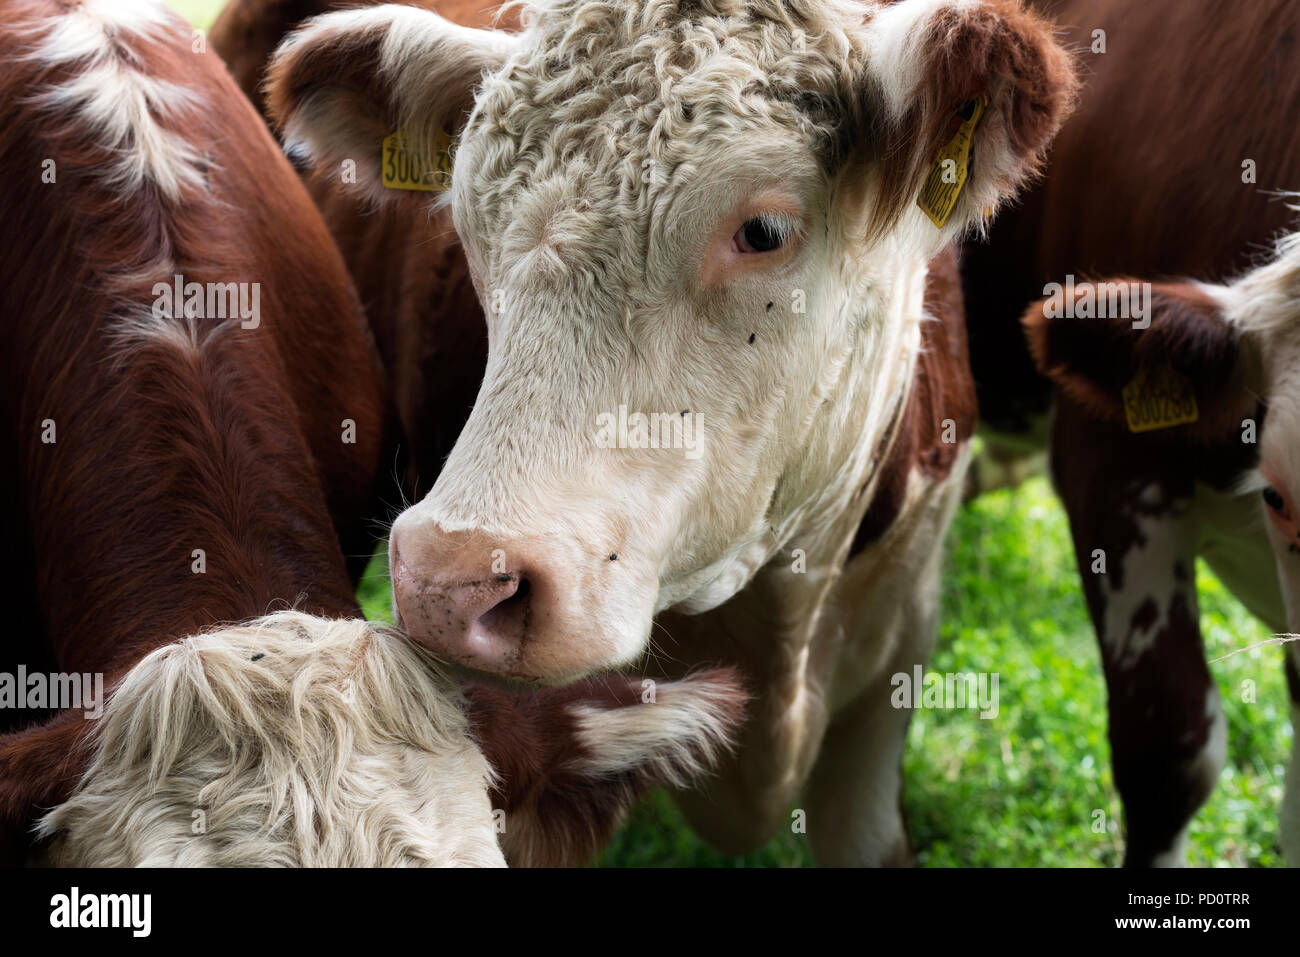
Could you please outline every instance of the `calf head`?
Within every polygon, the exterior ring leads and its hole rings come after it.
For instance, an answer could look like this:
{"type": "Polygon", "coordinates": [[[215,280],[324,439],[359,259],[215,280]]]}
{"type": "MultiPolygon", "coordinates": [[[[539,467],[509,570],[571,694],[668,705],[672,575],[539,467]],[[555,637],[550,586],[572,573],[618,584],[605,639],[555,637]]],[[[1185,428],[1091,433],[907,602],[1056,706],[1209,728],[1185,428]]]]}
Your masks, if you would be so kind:
{"type": "Polygon", "coordinates": [[[1239,490],[1259,494],[1291,630],[1300,630],[1300,420],[1300,233],[1284,238],[1273,261],[1224,286],[1189,281],[1151,284],[1124,279],[1083,285],[1073,293],[1076,302],[1046,301],[1030,308],[1022,319],[1037,366],[1058,385],[1064,400],[1075,404],[1106,429],[1129,429],[1144,410],[1131,407],[1142,393],[1131,390],[1137,376],[1159,374],[1168,386],[1151,392],[1152,399],[1167,405],[1172,391],[1176,418],[1192,418],[1177,411],[1195,405],[1195,419],[1145,434],[1186,461],[1188,453],[1227,462],[1242,461],[1245,471],[1236,479],[1239,490]],[[1122,289],[1133,302],[1150,295],[1146,314],[1135,321],[1129,317],[1077,318],[1081,312],[1095,313],[1104,289],[1122,289]],[[1091,297],[1093,309],[1075,309],[1081,296],[1091,297]]]}
{"type": "Polygon", "coordinates": [[[526,701],[491,689],[473,689],[466,700],[425,652],[392,631],[354,620],[328,620],[290,612],[193,637],[150,654],[115,689],[91,738],[95,758],[71,798],[41,820],[48,863],[78,866],[474,866],[584,863],[598,849],[636,798],[655,783],[682,784],[710,767],[739,723],[745,697],[729,673],[718,670],[655,686],[624,678],[540,692],[526,701]]]}
{"type": "MultiPolygon", "coordinates": [[[[489,360],[477,403],[433,490],[393,526],[390,555],[397,612],[410,635],[453,662],[516,679],[560,683],[634,660],[646,647],[654,614],[669,607],[700,613],[729,599],[796,534],[845,511],[871,472],[871,458],[911,381],[926,262],[957,235],[977,229],[1035,168],[1073,98],[1073,68],[1046,24],[1008,0],[910,0],[889,5],[830,0],[548,0],[525,6],[521,34],[460,28],[427,11],[386,6],[317,18],[284,44],[271,70],[270,99],[291,148],[327,173],[355,168],[358,188],[379,200],[379,142],[398,128],[420,143],[440,127],[457,137],[449,202],[486,317],[489,360]],[[954,137],[973,129],[968,175],[948,216],[929,219],[917,199],[954,137]]],[[[965,172],[956,160],[941,172],[954,181],[965,172]]]]}

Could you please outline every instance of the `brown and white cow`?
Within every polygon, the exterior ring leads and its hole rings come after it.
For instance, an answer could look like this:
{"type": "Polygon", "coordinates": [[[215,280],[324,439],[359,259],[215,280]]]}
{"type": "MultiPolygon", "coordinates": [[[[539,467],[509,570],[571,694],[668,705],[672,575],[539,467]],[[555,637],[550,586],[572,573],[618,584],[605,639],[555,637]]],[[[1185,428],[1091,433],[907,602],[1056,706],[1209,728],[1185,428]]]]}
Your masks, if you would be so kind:
{"type": "Polygon", "coordinates": [[[717,671],[657,686],[652,704],[637,679],[610,679],[510,699],[478,688],[469,702],[426,652],[393,630],[355,619],[333,620],[282,611],[250,623],[194,636],[151,653],[122,680],[92,731],[93,761],[70,798],[40,820],[39,834],[52,840],[40,860],[60,866],[487,866],[583,862],[604,842],[624,809],[649,785],[666,781],[684,785],[706,770],[729,739],[743,704],[732,676],[717,671]]]}
{"type": "Polygon", "coordinates": [[[0,278],[4,426],[14,462],[3,469],[5,586],[22,626],[8,629],[3,663],[10,694],[15,673],[98,674],[122,695],[49,714],[13,707],[50,704],[19,689],[23,701],[4,699],[8,734],[0,737],[0,834],[6,858],[21,857],[35,818],[80,790],[46,822],[60,860],[85,863],[443,863],[457,861],[460,798],[477,814],[476,861],[502,853],[478,838],[490,807],[484,767],[493,767],[493,801],[506,812],[505,856],[516,863],[581,861],[590,855],[637,793],[654,780],[682,781],[716,745],[741,700],[733,680],[708,674],[656,688],[655,704],[642,704],[640,683],[588,685],[525,700],[490,689],[470,689],[465,701],[360,616],[343,551],[365,554],[378,479],[388,466],[384,383],[342,260],[292,168],[215,56],[197,51],[188,25],[149,0],[3,0],[0,11],[0,219],[6,260],[0,278]],[[429,710],[430,732],[406,734],[397,700],[429,710]],[[248,800],[251,781],[286,801],[272,821],[248,800]],[[390,804],[358,806],[390,777],[390,804]],[[216,311],[208,283],[237,285],[216,311]],[[201,291],[168,303],[178,276],[201,291]],[[211,811],[205,833],[182,824],[201,809],[211,811]],[[294,725],[301,738],[285,730],[310,712],[326,725],[294,725]],[[323,764],[305,767],[304,743],[323,764]]]}
{"type": "MultiPolygon", "coordinates": [[[[310,22],[280,49],[268,85],[290,154],[316,166],[315,192],[350,264],[380,338],[397,326],[409,342],[482,323],[476,304],[446,294],[467,271],[486,310],[488,357],[474,408],[431,492],[395,522],[389,546],[397,612],[411,637],[465,668],[526,682],[556,684],[649,657],[668,674],[708,661],[739,664],[757,695],[739,752],[708,790],[681,796],[694,824],[722,848],[749,848],[774,832],[802,794],[812,846],[820,862],[893,862],[909,856],[899,807],[900,761],[909,713],[890,705],[891,677],[924,661],[933,642],[942,537],[960,494],[974,412],[951,240],[979,228],[1034,170],[1073,97],[1073,69],[1045,22],[1002,0],[914,0],[888,5],[846,2],[567,0],[524,5],[521,33],[456,24],[427,10],[395,5],[338,12],[310,22]],[[422,143],[442,128],[456,139],[450,193],[440,205],[392,195],[380,184],[380,143],[395,131],[422,143]],[[928,177],[968,172],[941,152],[974,127],[969,175],[941,227],[917,206],[928,177]],[[667,429],[669,449],[621,433],[636,414],[700,424],[699,444],[667,429]]],[[[417,405],[461,384],[481,344],[442,336],[442,369],[398,396],[417,405]]],[[[244,2],[240,29],[256,32],[244,2]]]]}
{"type": "MultiPolygon", "coordinates": [[[[1070,318],[1044,306],[1029,309],[1024,320],[1034,358],[1059,388],[1052,435],[1052,473],[1069,512],[1088,604],[1101,642],[1111,696],[1112,739],[1125,742],[1124,761],[1115,768],[1121,786],[1151,800],[1128,802],[1129,858],[1156,864],[1181,863],[1186,822],[1212,790],[1225,758],[1227,734],[1217,686],[1208,672],[1198,623],[1194,560],[1201,555],[1251,611],[1278,632],[1300,633],[1300,277],[1300,233],[1279,243],[1277,260],[1225,285],[1184,282],[1151,285],[1150,314],[1138,322],[1116,317],[1070,318]]],[[[1300,750],[1293,750],[1282,811],[1282,845],[1289,862],[1300,865],[1300,750]]],[[[1300,721],[1300,645],[1290,643],[1284,659],[1295,719],[1300,721]]]]}
{"type": "MultiPolygon", "coordinates": [[[[1300,7],[1288,0],[1260,0],[1226,9],[1211,0],[1046,0],[1036,5],[1060,24],[1066,45],[1078,50],[1085,78],[1078,107],[1055,140],[1044,180],[993,225],[988,242],[962,249],[963,288],[969,319],[971,355],[983,423],[1010,447],[1041,447],[1048,437],[1053,384],[1037,371],[1016,318],[1048,292],[1048,285],[1124,276],[1155,280],[1185,276],[1219,284],[1268,259],[1278,233],[1292,226],[1294,215],[1278,192],[1300,188],[1300,129],[1288,119],[1300,110],[1300,71],[1295,70],[1300,7]]],[[[1105,641],[1100,648],[1108,684],[1112,759],[1126,818],[1127,864],[1176,863],[1185,825],[1212,787],[1222,766],[1221,717],[1192,607],[1187,639],[1151,650],[1138,670],[1127,669],[1105,641]]],[[[1078,481],[1093,469],[1070,444],[1070,427],[1058,420],[1051,431],[1064,446],[1053,450],[1057,485],[1073,524],[1095,529],[1096,513],[1132,508],[1131,497],[1109,484],[1078,481]]],[[[1224,433],[1225,453],[1194,458],[1175,480],[1185,492],[1193,474],[1219,486],[1250,465],[1254,447],[1224,433]]],[[[1274,597],[1254,600],[1250,584],[1207,551],[1216,570],[1262,619],[1281,628],[1281,607],[1270,575],[1250,576],[1274,597]]],[[[1091,600],[1097,586],[1090,547],[1078,554],[1091,600]]]]}

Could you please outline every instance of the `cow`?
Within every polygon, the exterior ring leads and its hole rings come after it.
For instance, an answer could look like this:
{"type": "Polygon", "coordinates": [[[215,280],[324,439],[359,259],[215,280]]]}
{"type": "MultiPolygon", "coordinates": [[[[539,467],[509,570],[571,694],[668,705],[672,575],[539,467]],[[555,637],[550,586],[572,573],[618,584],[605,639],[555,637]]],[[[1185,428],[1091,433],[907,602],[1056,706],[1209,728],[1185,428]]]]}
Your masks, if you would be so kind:
{"type": "MultiPolygon", "coordinates": [[[[290,155],[344,256],[360,296],[380,355],[401,427],[402,440],[395,459],[407,499],[414,500],[426,493],[439,473],[474,403],[487,360],[487,338],[477,297],[448,212],[406,200],[376,205],[337,188],[336,177],[315,177],[301,158],[290,155]]],[[[266,70],[276,46],[305,18],[328,11],[376,4],[380,0],[228,0],[212,25],[208,39],[242,89],[274,129],[265,97],[266,70]]],[[[445,16],[467,26],[517,28],[519,19],[509,10],[494,11],[479,0],[409,0],[414,5],[442,10],[445,16]]]]}
{"type": "Polygon", "coordinates": [[[215,55],[204,53],[186,23],[150,0],[3,0],[0,11],[0,211],[6,260],[0,280],[5,435],[16,455],[4,469],[6,587],[20,624],[9,632],[0,689],[9,727],[0,740],[0,832],[9,861],[32,854],[30,825],[43,814],[59,862],[133,863],[328,862],[450,862],[421,847],[453,848],[460,817],[442,812],[459,792],[478,819],[495,803],[508,829],[495,854],[481,831],[465,860],[560,864],[587,859],[640,789],[661,778],[680,783],[707,757],[742,698],[727,675],[697,674],[680,685],[588,684],[531,698],[487,688],[452,689],[391,648],[395,641],[362,622],[346,554],[368,556],[395,435],[384,377],[344,263],[294,171],[215,55]],[[409,810],[426,785],[442,804],[391,845],[376,846],[366,826],[382,819],[348,802],[336,779],[285,770],[297,738],[280,735],[295,704],[325,714],[350,676],[330,664],[346,649],[359,702],[423,694],[431,727],[408,735],[391,710],[331,715],[356,727],[355,752],[333,741],[340,773],[391,775],[409,810]],[[257,820],[236,791],[253,778],[282,796],[309,797],[271,821],[257,820]],[[43,691],[84,675],[113,695],[65,706],[43,691]],[[305,673],[291,701],[241,698],[250,687],[277,688],[305,673]],[[306,834],[314,806],[340,828],[329,835],[306,834]],[[215,812],[205,835],[179,825],[204,806],[215,812]],[[410,763],[446,739],[423,776],[410,763]],[[231,737],[259,726],[270,736],[259,744],[231,737]],[[143,828],[101,831],[121,814],[143,828]],[[228,656],[260,645],[236,669],[228,656]]]}
{"type": "MultiPolygon", "coordinates": [[[[1112,698],[1112,736],[1148,758],[1146,767],[1125,766],[1124,784],[1165,804],[1128,803],[1130,855],[1148,854],[1151,864],[1179,864],[1187,821],[1212,790],[1226,755],[1227,731],[1216,685],[1208,674],[1198,620],[1194,569],[1197,556],[1204,558],[1245,606],[1277,632],[1300,633],[1300,465],[1296,439],[1300,425],[1300,232],[1279,241],[1276,259],[1226,284],[1183,281],[1145,284],[1151,310],[1139,322],[1108,315],[1077,318],[1086,287],[1063,301],[1064,312],[1046,300],[1023,317],[1033,356],[1060,391],[1053,422],[1052,473],[1069,513],[1088,604],[1100,639],[1112,698]]],[[[1287,861],[1300,865],[1300,752],[1294,749],[1283,801],[1281,839],[1287,861]]],[[[1285,668],[1295,719],[1300,719],[1300,644],[1285,648],[1285,668]]],[[[1116,279],[1110,285],[1145,287],[1138,280],[1116,279]]]]}
{"type": "Polygon", "coordinates": [[[71,797],[41,819],[42,862],[64,867],[215,866],[227,867],[488,866],[582,862],[604,843],[622,811],[651,782],[687,783],[708,767],[727,742],[742,706],[734,681],[725,673],[702,674],[657,688],[653,705],[643,704],[640,682],[609,680],[507,702],[480,698],[472,704],[429,655],[395,630],[354,619],[328,620],[286,610],[244,625],[196,635],[150,653],[122,680],[93,731],[93,761],[71,797]],[[502,747],[502,737],[534,733],[528,752],[541,775],[491,765],[478,740],[499,755],[523,750],[502,747]],[[504,793],[515,798],[507,807],[492,808],[504,793]]]}
{"type": "MultiPolygon", "coordinates": [[[[1215,3],[1138,0],[1046,0],[1036,6],[1060,24],[1066,46],[1079,50],[1086,78],[1077,109],[1055,139],[1044,179],[994,224],[987,243],[964,246],[961,267],[982,428],[1005,447],[1040,449],[1053,437],[1052,468],[1076,537],[1093,534],[1098,510],[1132,507],[1107,483],[1087,487],[1070,477],[1091,473],[1091,444],[1078,446],[1063,419],[1051,420],[1053,382],[1038,372],[1017,319],[1053,291],[1105,277],[1135,277],[1154,282],[1188,277],[1220,285],[1270,258],[1277,235],[1293,227],[1294,215],[1279,193],[1300,187],[1300,132],[1286,118],[1300,110],[1300,75],[1294,68],[1300,9],[1285,0],[1264,0],[1235,8],[1230,17],[1215,3]]],[[[1109,691],[1110,743],[1116,783],[1125,809],[1126,865],[1139,866],[1180,863],[1187,823],[1211,790],[1223,765],[1223,719],[1191,608],[1187,641],[1161,643],[1137,668],[1113,657],[1115,645],[1102,640],[1101,655],[1109,691]]],[[[1252,447],[1225,433],[1221,438],[1234,455],[1217,455],[1196,468],[1224,467],[1222,479],[1251,467],[1252,447]]],[[[1098,584],[1091,545],[1077,556],[1094,615],[1098,584]]],[[[1282,608],[1276,596],[1245,602],[1254,613],[1280,628],[1282,608]]],[[[1214,570],[1244,599],[1252,590],[1226,567],[1227,557],[1207,553],[1214,570]]],[[[1255,584],[1273,592],[1272,576],[1260,576],[1255,584]]]]}
{"type": "MultiPolygon", "coordinates": [[[[909,0],[891,5],[848,2],[565,0],[521,5],[517,30],[465,16],[464,4],[362,7],[313,18],[285,41],[266,74],[266,102],[342,248],[387,358],[395,355],[402,420],[431,489],[394,522],[388,546],[398,624],[414,639],[469,674],[550,686],[641,661],[666,676],[712,661],[737,666],[755,697],[737,751],[707,785],[677,794],[694,827],[725,851],[747,850],[773,834],[801,796],[812,851],[819,863],[906,863],[911,855],[899,805],[908,710],[891,705],[892,676],[924,663],[934,640],[942,539],[960,495],[975,415],[953,241],[980,229],[1034,172],[1073,99],[1074,69],[1046,21],[1004,0],[909,0]],[[398,142],[426,174],[441,144],[451,183],[442,199],[384,187],[380,144],[398,142]],[[467,417],[450,417],[468,381],[478,390],[467,417]]],[[[239,2],[239,36],[266,37],[286,18],[281,4],[239,2]]],[[[213,43],[239,64],[246,90],[263,70],[218,28],[213,43]]]]}

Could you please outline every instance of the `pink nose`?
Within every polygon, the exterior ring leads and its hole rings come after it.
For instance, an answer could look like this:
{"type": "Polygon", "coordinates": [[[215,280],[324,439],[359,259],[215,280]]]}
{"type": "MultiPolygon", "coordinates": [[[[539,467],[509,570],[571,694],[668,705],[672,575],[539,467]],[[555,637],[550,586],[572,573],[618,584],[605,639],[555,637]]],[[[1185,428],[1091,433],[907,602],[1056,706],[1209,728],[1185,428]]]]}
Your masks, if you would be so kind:
{"type": "Polygon", "coordinates": [[[555,615],[556,592],[551,576],[544,571],[544,563],[535,560],[518,546],[492,541],[477,533],[447,532],[424,525],[415,534],[403,535],[395,528],[390,543],[394,599],[399,622],[411,638],[443,658],[474,669],[501,674],[519,673],[524,643],[546,632],[555,615]]]}

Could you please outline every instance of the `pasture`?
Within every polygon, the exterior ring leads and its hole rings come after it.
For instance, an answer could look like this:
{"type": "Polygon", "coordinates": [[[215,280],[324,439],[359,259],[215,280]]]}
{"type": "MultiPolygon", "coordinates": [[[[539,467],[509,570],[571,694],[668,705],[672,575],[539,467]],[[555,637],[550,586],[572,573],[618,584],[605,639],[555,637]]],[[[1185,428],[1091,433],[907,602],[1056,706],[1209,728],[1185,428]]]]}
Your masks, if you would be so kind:
{"type": "MultiPolygon", "coordinates": [[[[993,493],[961,510],[948,540],[940,636],[929,672],[992,672],[1000,675],[998,715],[984,721],[972,710],[918,710],[912,723],[906,757],[905,809],[920,866],[1118,866],[1121,862],[1120,805],[1111,775],[1103,684],[1096,646],[1079,585],[1065,517],[1045,479],[1038,478],[1016,489],[993,493]]],[[[1187,862],[1194,866],[1275,866],[1281,863],[1276,824],[1291,736],[1280,651],[1268,646],[1213,664],[1229,723],[1228,762],[1213,796],[1192,822],[1187,862]]],[[[693,836],[666,795],[657,793],[640,807],[599,860],[603,866],[802,866],[810,863],[805,839],[794,831],[739,859],[719,855],[693,836]]],[[[1270,636],[1202,565],[1197,572],[1208,658],[1214,659],[1270,636]]],[[[391,620],[391,599],[381,547],[360,587],[361,603],[372,620],[391,620]]],[[[210,22],[221,0],[171,0],[172,6],[200,27],[210,22]]]]}

